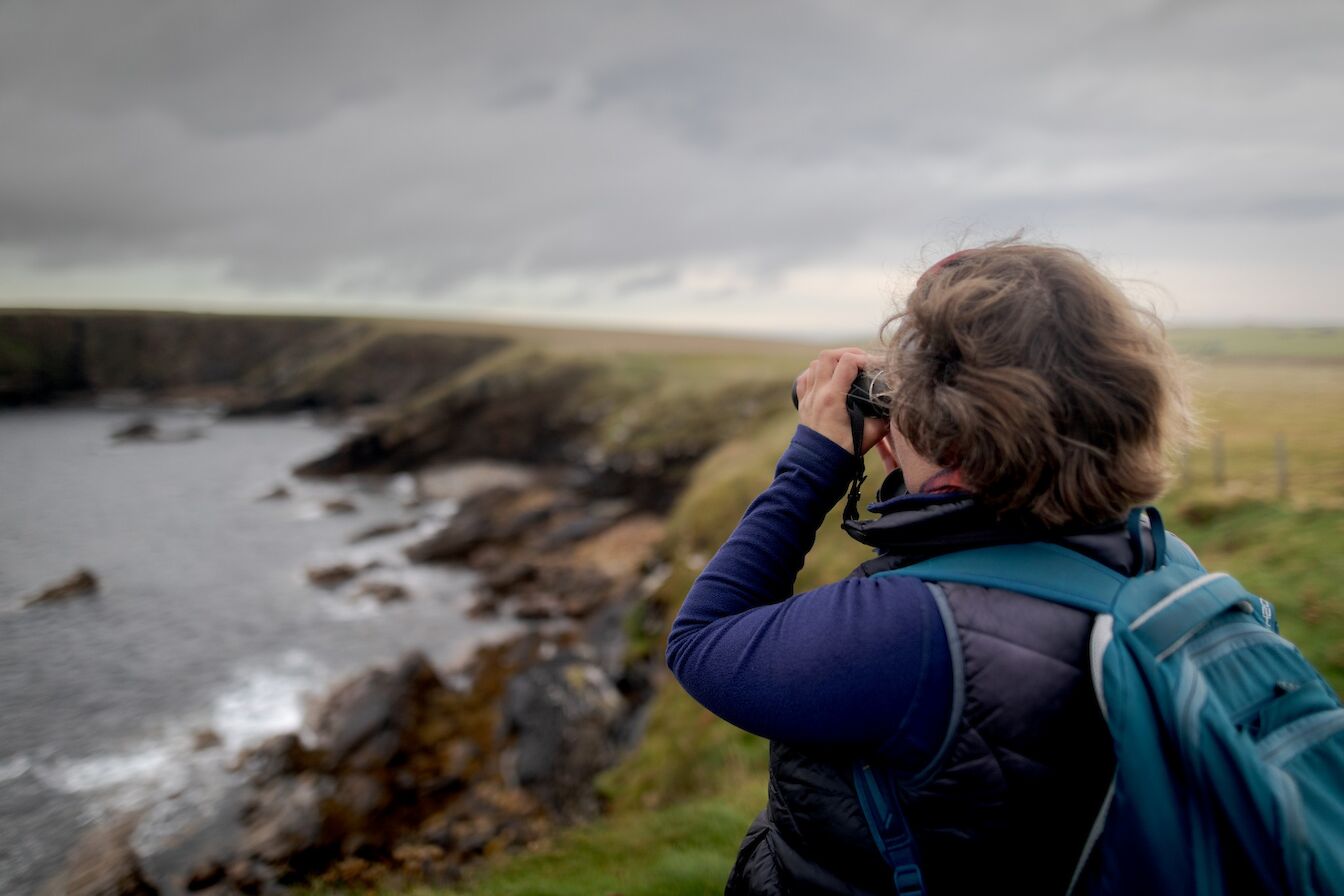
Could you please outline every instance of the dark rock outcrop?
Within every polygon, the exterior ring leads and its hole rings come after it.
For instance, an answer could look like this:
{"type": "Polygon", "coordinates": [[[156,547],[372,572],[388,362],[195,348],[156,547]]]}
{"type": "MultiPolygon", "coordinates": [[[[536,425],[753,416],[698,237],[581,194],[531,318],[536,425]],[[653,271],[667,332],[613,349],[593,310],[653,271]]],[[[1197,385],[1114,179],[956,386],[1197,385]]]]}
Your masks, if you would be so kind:
{"type": "Polygon", "coordinates": [[[148,441],[157,438],[159,434],[158,426],[152,417],[138,417],[112,432],[111,438],[116,441],[148,441]]]}
{"type": "Polygon", "coordinates": [[[583,451],[584,439],[601,416],[601,406],[589,399],[585,388],[600,374],[597,365],[535,357],[518,359],[505,375],[483,376],[454,385],[438,397],[374,422],[367,431],[352,437],[331,452],[294,470],[301,476],[334,476],[354,472],[387,473],[413,469],[433,461],[486,458],[555,465],[572,461],[583,451]]]}
{"type": "Polygon", "coordinates": [[[334,881],[362,885],[394,875],[413,880],[450,881],[471,859],[535,839],[559,817],[551,807],[583,788],[597,766],[565,757],[553,765],[565,783],[551,787],[541,744],[549,726],[559,726],[562,742],[595,749],[591,741],[625,705],[596,667],[575,674],[568,665],[554,665],[567,686],[556,700],[547,702],[545,676],[532,679],[534,689],[515,692],[511,722],[501,721],[506,692],[522,670],[535,667],[544,651],[564,650],[533,635],[479,650],[465,671],[469,681],[460,687],[449,687],[421,654],[408,654],[395,668],[370,670],[344,683],[316,710],[311,748],[291,735],[272,738],[240,760],[251,781],[241,814],[241,828],[232,846],[198,857],[186,877],[224,892],[243,892],[323,876],[334,881]],[[501,755],[527,755],[526,787],[499,762],[501,755]],[[516,740],[524,750],[508,749],[516,740]],[[538,718],[528,716],[534,703],[538,718]]]}
{"type": "Polygon", "coordinates": [[[409,599],[410,593],[403,585],[393,582],[368,582],[363,584],[358,592],[358,596],[370,597],[380,603],[391,603],[404,601],[409,599]]]}
{"type": "Polygon", "coordinates": [[[0,406],[49,402],[74,395],[130,390],[150,399],[174,396],[202,398],[228,406],[230,414],[277,413],[318,409],[339,411],[367,405],[398,403],[446,381],[471,364],[510,344],[510,338],[501,334],[452,332],[449,328],[312,317],[249,316],[153,312],[49,311],[0,311],[0,406]]]}
{"type": "Polygon", "coordinates": [[[537,664],[518,675],[509,683],[503,706],[505,734],[514,738],[510,771],[519,784],[559,815],[583,815],[595,811],[597,806],[589,785],[596,774],[614,763],[617,748],[612,737],[626,707],[624,700],[599,666],[573,655],[566,655],[537,664]]]}
{"type": "Polygon", "coordinates": [[[358,506],[351,500],[347,498],[336,498],[324,501],[322,505],[323,511],[330,515],[337,515],[352,514],[358,511],[358,506]]]}
{"type": "Polygon", "coordinates": [[[306,570],[306,577],[311,584],[326,588],[335,588],[355,578],[361,569],[350,563],[339,563],[327,566],[317,567],[311,567],[306,570]]]}
{"type": "Polygon", "coordinates": [[[75,597],[88,596],[96,593],[99,586],[96,576],[86,568],[80,568],[63,580],[48,586],[23,601],[25,607],[44,603],[60,601],[75,597]]]}
{"type": "Polygon", "coordinates": [[[155,312],[22,311],[0,313],[0,405],[43,403],[73,394],[132,389],[154,398],[185,389],[224,398],[237,395],[251,373],[285,350],[311,352],[320,333],[341,329],[343,323],[332,319],[233,316],[155,312]]]}

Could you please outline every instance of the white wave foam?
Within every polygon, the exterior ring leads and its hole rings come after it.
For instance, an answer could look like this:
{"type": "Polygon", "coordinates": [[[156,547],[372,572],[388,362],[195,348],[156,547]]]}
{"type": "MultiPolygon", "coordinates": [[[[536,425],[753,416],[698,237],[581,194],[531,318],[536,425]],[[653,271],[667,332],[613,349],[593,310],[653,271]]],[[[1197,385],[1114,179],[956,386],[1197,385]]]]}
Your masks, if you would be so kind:
{"type": "Polygon", "coordinates": [[[101,808],[118,811],[138,808],[181,789],[188,780],[187,770],[179,761],[179,749],[168,741],[146,743],[126,751],[109,753],[74,759],[60,759],[33,767],[34,773],[45,786],[64,793],[91,796],[101,808]]]}
{"type": "Polygon", "coordinates": [[[384,607],[374,599],[367,597],[353,598],[332,597],[323,599],[320,605],[323,612],[334,621],[343,622],[351,622],[365,620],[377,616],[384,611],[384,607]]]}
{"type": "Polygon", "coordinates": [[[85,757],[56,759],[21,768],[15,759],[0,766],[0,781],[8,771],[17,776],[31,770],[46,787],[65,793],[88,797],[94,809],[120,811],[140,808],[173,797],[187,790],[200,790],[207,779],[219,779],[224,758],[271,735],[301,728],[304,697],[323,687],[327,672],[313,657],[300,651],[290,651],[268,666],[239,668],[226,688],[213,699],[207,716],[184,717],[171,723],[161,736],[118,750],[85,757]],[[207,725],[221,737],[220,749],[195,750],[195,732],[207,725]]]}
{"type": "Polygon", "coordinates": [[[276,734],[298,730],[302,724],[305,697],[319,690],[328,678],[327,670],[312,656],[302,651],[292,650],[285,653],[273,667],[247,668],[236,671],[228,687],[213,700],[210,716],[210,725],[219,735],[225,748],[232,752],[276,734]]]}

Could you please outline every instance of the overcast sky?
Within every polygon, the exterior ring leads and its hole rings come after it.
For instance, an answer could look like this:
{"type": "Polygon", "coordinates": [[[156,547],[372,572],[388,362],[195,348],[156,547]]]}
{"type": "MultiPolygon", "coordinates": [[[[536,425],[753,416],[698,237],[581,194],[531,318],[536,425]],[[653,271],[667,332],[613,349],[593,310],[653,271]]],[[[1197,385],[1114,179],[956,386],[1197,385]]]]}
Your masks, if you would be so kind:
{"type": "Polygon", "coordinates": [[[1174,321],[1344,321],[1344,3],[1279,0],[1036,2],[500,2],[325,0],[0,0],[0,303],[351,310],[820,335],[871,331],[921,268],[957,246],[1015,233],[1080,247],[1174,321]]]}

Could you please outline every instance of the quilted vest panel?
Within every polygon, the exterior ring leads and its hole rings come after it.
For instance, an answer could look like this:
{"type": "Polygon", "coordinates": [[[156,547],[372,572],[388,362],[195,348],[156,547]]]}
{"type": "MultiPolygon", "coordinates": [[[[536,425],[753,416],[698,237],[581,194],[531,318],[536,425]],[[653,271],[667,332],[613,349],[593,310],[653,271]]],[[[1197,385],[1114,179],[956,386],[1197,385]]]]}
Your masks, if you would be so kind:
{"type": "MultiPolygon", "coordinates": [[[[918,842],[924,875],[930,894],[1007,891],[1064,892],[1087,833],[1108,787],[1114,761],[1108,733],[1093,694],[1087,663],[1091,615],[1002,590],[955,584],[932,586],[953,619],[962,661],[963,708],[950,744],[936,768],[908,786],[903,805],[918,842]]],[[[730,894],[802,893],[871,894],[892,892],[890,872],[875,847],[854,794],[851,774],[852,754],[805,749],[772,743],[768,806],[748,831],[725,891],[730,894]]]]}

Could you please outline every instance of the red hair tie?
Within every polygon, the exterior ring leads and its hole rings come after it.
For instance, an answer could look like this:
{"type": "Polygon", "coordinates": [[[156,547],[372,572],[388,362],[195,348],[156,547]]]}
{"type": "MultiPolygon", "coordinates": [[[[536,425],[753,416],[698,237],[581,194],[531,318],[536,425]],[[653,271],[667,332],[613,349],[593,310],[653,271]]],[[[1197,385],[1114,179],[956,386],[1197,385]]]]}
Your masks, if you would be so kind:
{"type": "Polygon", "coordinates": [[[967,249],[955,252],[947,256],[934,264],[922,275],[920,279],[934,275],[944,268],[949,266],[957,262],[970,255],[974,250],[967,249]]]}

